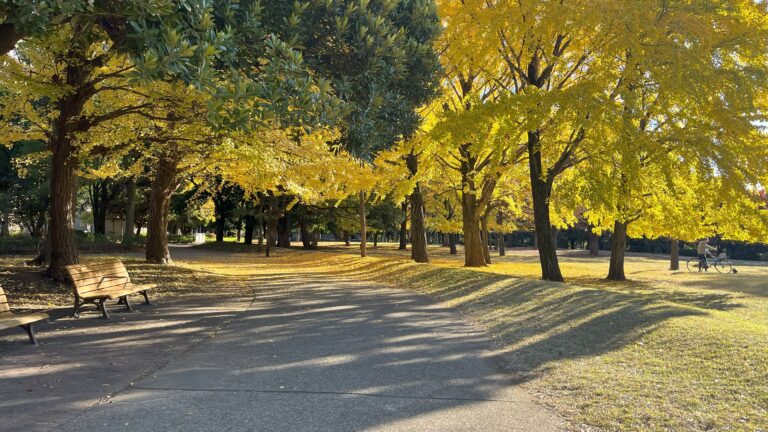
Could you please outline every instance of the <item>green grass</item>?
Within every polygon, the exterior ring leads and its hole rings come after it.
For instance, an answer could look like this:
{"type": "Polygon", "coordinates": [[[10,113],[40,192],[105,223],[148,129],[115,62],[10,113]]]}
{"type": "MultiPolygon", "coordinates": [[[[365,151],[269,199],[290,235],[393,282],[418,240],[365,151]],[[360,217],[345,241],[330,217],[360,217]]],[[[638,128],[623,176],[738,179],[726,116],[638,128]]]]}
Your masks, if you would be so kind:
{"type": "Polygon", "coordinates": [[[443,248],[431,248],[432,265],[409,264],[406,255],[387,245],[368,251],[372,257],[361,263],[354,249],[332,248],[347,255],[346,264],[335,271],[381,281],[434,296],[457,308],[496,337],[509,370],[517,380],[579,428],[586,426],[607,430],[688,430],[692,431],[721,430],[768,431],[768,267],[738,262],[739,273],[726,275],[671,272],[664,257],[629,256],[626,261],[630,282],[614,283],[603,280],[608,268],[607,257],[589,258],[582,252],[561,256],[563,272],[574,284],[551,283],[538,280],[538,261],[534,251],[515,250],[486,269],[462,269],[461,257],[451,257],[443,248]]]}
{"type": "MultiPolygon", "coordinates": [[[[561,258],[564,275],[573,283],[563,284],[538,281],[538,263],[534,251],[514,250],[485,269],[463,269],[461,256],[450,256],[444,248],[430,248],[433,264],[420,265],[409,262],[407,252],[397,251],[394,245],[381,244],[378,248],[369,248],[369,258],[359,259],[356,246],[322,245],[324,252],[276,249],[272,259],[253,252],[256,247],[226,243],[200,246],[195,261],[178,261],[169,267],[147,265],[134,258],[126,261],[130,272],[138,281],[161,283],[160,296],[196,295],[203,286],[206,293],[243,290],[288,273],[308,273],[320,278],[341,277],[368,280],[430,295],[456,308],[494,337],[512,379],[529,389],[540,401],[565,416],[576,429],[651,431],[768,431],[768,267],[738,262],[739,274],[729,275],[670,272],[664,257],[632,256],[627,257],[627,275],[634,280],[624,283],[606,283],[607,257],[591,258],[581,253],[566,253],[561,258]]],[[[0,282],[22,302],[33,304],[70,304],[67,292],[34,279],[20,266],[21,258],[0,258],[0,282]],[[18,281],[26,278],[28,288],[18,289],[18,281]]],[[[106,259],[97,254],[85,260],[106,259]]]]}

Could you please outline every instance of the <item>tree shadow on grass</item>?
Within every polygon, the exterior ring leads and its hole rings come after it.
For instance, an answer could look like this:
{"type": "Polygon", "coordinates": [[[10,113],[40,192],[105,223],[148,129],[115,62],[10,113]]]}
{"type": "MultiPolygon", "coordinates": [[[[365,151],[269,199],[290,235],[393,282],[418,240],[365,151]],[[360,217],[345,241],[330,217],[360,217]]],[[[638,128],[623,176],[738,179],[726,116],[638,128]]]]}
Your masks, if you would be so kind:
{"type": "MultiPolygon", "coordinates": [[[[316,264],[335,265],[324,272],[296,274],[280,270],[268,275],[224,277],[217,283],[228,284],[238,280],[256,291],[255,307],[245,312],[214,309],[211,297],[190,305],[189,300],[124,318],[135,327],[105,326],[101,320],[61,321],[70,330],[46,334],[48,357],[38,358],[28,347],[3,350],[10,360],[0,366],[11,372],[0,376],[0,387],[8,392],[1,407],[51,418],[117,388],[123,395],[114,408],[107,406],[92,410],[88,422],[97,425],[109,414],[116,431],[137,417],[162,421],[195,422],[200,429],[216,430],[222,417],[214,412],[223,405],[232,418],[259,418],[264,411],[275,410],[283,426],[296,424],[296,430],[310,430],[321,421],[341,421],[329,414],[329,404],[339,404],[339,412],[352,413],[350,423],[356,430],[419,419],[439,420],[441,412],[461,411],[491,401],[513,403],[508,384],[529,381],[560,360],[598,356],[634,343],[645,333],[671,318],[707,314],[707,309],[645,295],[521,279],[461,269],[420,266],[397,260],[361,260],[355,257],[318,257],[316,264]],[[435,298],[463,312],[495,336],[505,367],[513,376],[498,374],[487,351],[493,345],[486,337],[465,325],[452,309],[435,305],[435,298]],[[83,393],[55,390],[61,383],[77,384],[83,393]],[[384,281],[410,292],[359,282],[384,281]],[[296,401],[322,395],[326,404],[296,401]],[[32,410],[46,397],[47,411],[32,410]],[[137,377],[135,390],[130,390],[127,380],[137,377]],[[213,339],[205,336],[215,328],[222,328],[213,339]],[[46,362],[57,366],[44,373],[46,362]],[[172,365],[163,359],[174,354],[172,365]],[[413,295],[416,291],[432,297],[413,295]]],[[[166,269],[150,269],[137,277],[168,284],[178,283],[166,269]]],[[[202,279],[191,279],[195,290],[211,290],[202,279]]],[[[14,420],[21,427],[33,420],[32,415],[14,420]]],[[[726,297],[718,307],[731,307],[726,297]]]]}

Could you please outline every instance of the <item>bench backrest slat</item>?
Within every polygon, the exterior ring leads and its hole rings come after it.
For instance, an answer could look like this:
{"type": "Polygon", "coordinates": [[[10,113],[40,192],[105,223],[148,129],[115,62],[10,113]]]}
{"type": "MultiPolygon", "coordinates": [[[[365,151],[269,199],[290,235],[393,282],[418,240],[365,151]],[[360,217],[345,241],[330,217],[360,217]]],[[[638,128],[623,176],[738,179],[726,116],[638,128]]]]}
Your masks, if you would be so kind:
{"type": "Polygon", "coordinates": [[[0,287],[0,312],[5,312],[10,311],[10,308],[7,300],[7,296],[6,296],[2,287],[0,287]]]}
{"type": "Polygon", "coordinates": [[[112,288],[120,288],[130,281],[127,270],[121,262],[117,261],[115,262],[94,264],[65,266],[65,268],[77,293],[83,295],[99,290],[106,290],[112,288]]]}

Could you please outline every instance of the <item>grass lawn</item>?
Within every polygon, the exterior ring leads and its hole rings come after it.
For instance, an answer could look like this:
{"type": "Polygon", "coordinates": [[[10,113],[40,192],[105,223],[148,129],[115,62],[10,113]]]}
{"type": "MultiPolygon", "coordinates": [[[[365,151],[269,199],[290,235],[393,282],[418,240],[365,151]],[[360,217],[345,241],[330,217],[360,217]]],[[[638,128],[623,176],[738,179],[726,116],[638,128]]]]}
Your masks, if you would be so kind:
{"type": "MultiPolygon", "coordinates": [[[[494,257],[494,264],[484,269],[463,269],[462,256],[450,256],[445,248],[431,248],[432,265],[418,265],[408,261],[408,252],[397,251],[393,244],[380,244],[378,248],[370,248],[367,260],[356,257],[357,246],[322,245],[319,252],[277,249],[274,257],[266,259],[244,245],[228,244],[202,247],[206,255],[168,267],[147,265],[134,258],[126,264],[136,280],[161,282],[160,296],[191,295],[204,285],[208,290],[245,289],[262,278],[278,277],[287,273],[313,273],[322,278],[349,277],[380,282],[431,295],[456,308],[495,337],[510,374],[543,401],[571,421],[575,429],[630,430],[721,430],[768,431],[768,266],[737,262],[738,274],[670,272],[665,257],[630,255],[627,259],[627,275],[632,282],[612,283],[603,280],[608,268],[607,257],[591,258],[580,252],[564,252],[560,263],[568,285],[538,281],[538,258],[533,250],[510,250],[505,258],[494,257]]],[[[70,304],[69,294],[29,275],[20,265],[21,258],[1,258],[0,283],[14,294],[19,305],[70,304]]],[[[101,256],[86,256],[86,260],[105,259],[101,256]]]]}

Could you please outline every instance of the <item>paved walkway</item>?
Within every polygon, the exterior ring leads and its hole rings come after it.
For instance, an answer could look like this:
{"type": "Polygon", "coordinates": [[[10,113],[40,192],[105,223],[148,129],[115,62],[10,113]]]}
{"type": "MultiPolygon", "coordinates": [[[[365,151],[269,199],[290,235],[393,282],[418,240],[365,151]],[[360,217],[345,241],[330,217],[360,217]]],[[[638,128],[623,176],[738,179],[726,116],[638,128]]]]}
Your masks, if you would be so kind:
{"type": "Polygon", "coordinates": [[[252,297],[227,296],[212,305],[210,299],[142,308],[140,314],[120,314],[112,323],[94,318],[58,321],[42,326],[44,344],[38,348],[23,345],[22,337],[0,341],[0,430],[211,431],[362,431],[555,431],[564,428],[557,418],[504,377],[489,349],[491,343],[453,311],[433,305],[428,299],[401,291],[305,274],[272,279],[252,297]]]}

